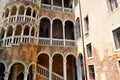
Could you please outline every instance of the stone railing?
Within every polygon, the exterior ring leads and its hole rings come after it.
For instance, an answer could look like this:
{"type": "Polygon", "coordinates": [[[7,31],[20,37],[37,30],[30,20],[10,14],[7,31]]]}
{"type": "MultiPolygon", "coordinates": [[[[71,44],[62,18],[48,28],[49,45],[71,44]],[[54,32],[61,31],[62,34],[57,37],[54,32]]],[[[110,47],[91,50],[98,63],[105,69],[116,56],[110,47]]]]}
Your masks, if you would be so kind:
{"type": "Polygon", "coordinates": [[[76,46],[76,44],[75,40],[69,40],[57,39],[43,38],[39,38],[39,43],[37,44],[44,45],[49,45],[62,46],[76,46]]]}
{"type": "MultiPolygon", "coordinates": [[[[37,72],[41,75],[45,77],[46,77],[46,79],[50,80],[48,79],[49,77],[49,70],[46,68],[38,64],[37,67],[37,72]]],[[[63,80],[63,77],[58,74],[54,72],[52,72],[52,80],[63,80]]]]}
{"type": "Polygon", "coordinates": [[[65,8],[53,5],[53,6],[46,4],[41,4],[40,7],[45,10],[53,10],[62,12],[69,13],[73,13],[74,12],[72,8],[65,8]]]}
{"type": "Polygon", "coordinates": [[[15,16],[11,16],[4,19],[3,23],[5,23],[9,24],[10,23],[23,22],[35,24],[35,22],[38,20],[35,18],[30,16],[18,15],[19,16],[13,15],[15,16]]]}
{"type": "MultiPolygon", "coordinates": [[[[25,1],[30,1],[36,3],[37,3],[37,0],[27,0],[25,1]]],[[[8,0],[7,3],[13,2],[18,0],[8,0]]]]}
{"type": "Polygon", "coordinates": [[[2,46],[6,46],[7,47],[13,45],[19,45],[21,43],[30,43],[37,44],[37,38],[32,36],[23,36],[21,39],[21,36],[14,36],[14,37],[13,39],[10,35],[10,37],[6,37],[5,39],[1,39],[0,42],[0,48],[2,46]]]}

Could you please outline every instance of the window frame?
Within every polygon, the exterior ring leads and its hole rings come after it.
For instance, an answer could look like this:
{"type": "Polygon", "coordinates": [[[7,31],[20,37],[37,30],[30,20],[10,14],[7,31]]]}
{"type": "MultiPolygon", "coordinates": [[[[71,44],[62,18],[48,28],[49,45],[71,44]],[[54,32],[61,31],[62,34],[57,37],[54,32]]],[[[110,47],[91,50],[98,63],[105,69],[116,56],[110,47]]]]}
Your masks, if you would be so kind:
{"type": "Polygon", "coordinates": [[[92,43],[88,43],[87,45],[86,43],[86,53],[87,59],[91,59],[94,58],[93,49],[92,43]],[[89,55],[88,52],[88,46],[91,46],[91,53],[89,55]],[[92,56],[89,56],[90,55],[92,56]]]}
{"type": "Polygon", "coordinates": [[[85,34],[89,34],[88,33],[90,29],[90,28],[89,24],[90,26],[89,21],[89,16],[87,14],[84,19],[84,28],[85,34]]]}
{"type": "Polygon", "coordinates": [[[108,0],[111,12],[112,11],[113,11],[118,7],[118,3],[117,0],[113,0],[114,2],[115,8],[112,7],[112,3],[111,0],[108,0]]]}
{"type": "Polygon", "coordinates": [[[95,66],[94,64],[90,64],[92,65],[88,65],[88,75],[89,77],[88,76],[89,80],[95,80],[95,66]],[[93,70],[94,72],[90,72],[90,66],[94,67],[93,68],[93,70]],[[91,76],[92,73],[93,76],[91,76]],[[91,79],[91,77],[92,77],[92,78],[91,79]]]}
{"type": "Polygon", "coordinates": [[[118,40],[117,36],[117,32],[120,32],[120,26],[112,30],[113,42],[114,47],[115,51],[120,51],[120,43],[119,45],[117,44],[118,40]],[[117,49],[117,47],[118,47],[118,48],[117,49]]]}

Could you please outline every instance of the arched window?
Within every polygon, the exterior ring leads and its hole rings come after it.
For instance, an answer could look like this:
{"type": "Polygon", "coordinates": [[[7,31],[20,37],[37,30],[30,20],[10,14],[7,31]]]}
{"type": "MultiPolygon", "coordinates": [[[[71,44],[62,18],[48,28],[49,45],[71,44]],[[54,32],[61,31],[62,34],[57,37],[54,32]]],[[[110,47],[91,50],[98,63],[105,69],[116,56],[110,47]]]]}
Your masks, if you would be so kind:
{"type": "Polygon", "coordinates": [[[7,8],[5,12],[5,18],[8,17],[9,13],[9,9],[7,8]]]}
{"type": "Polygon", "coordinates": [[[3,27],[1,30],[0,40],[1,39],[5,38],[4,37],[4,35],[5,31],[3,27]]]}
{"type": "Polygon", "coordinates": [[[63,39],[63,28],[62,21],[58,19],[55,19],[53,22],[53,31],[52,29],[53,33],[52,31],[53,35],[52,33],[53,37],[53,38],[62,39],[63,39]]]}
{"type": "Polygon", "coordinates": [[[62,7],[62,0],[53,0],[53,5],[62,7]]]}
{"type": "Polygon", "coordinates": [[[35,34],[35,29],[36,28],[32,27],[31,36],[34,36],[35,34]]]}
{"type": "Polygon", "coordinates": [[[74,26],[73,22],[69,21],[66,21],[65,24],[65,39],[75,40],[74,39],[74,26]]]}
{"type": "Polygon", "coordinates": [[[33,13],[33,17],[36,17],[36,10],[34,9],[33,13]]]}
{"type": "Polygon", "coordinates": [[[26,24],[24,31],[24,35],[29,35],[30,27],[27,25],[26,24]]]}
{"type": "Polygon", "coordinates": [[[75,29],[76,33],[76,39],[77,39],[82,36],[81,35],[80,23],[80,19],[78,17],[76,20],[76,25],[75,23],[76,26],[75,27],[76,31],[75,29]]]}
{"type": "Polygon", "coordinates": [[[11,26],[9,26],[7,32],[7,37],[12,36],[13,31],[13,27],[11,26]]]}
{"type": "Polygon", "coordinates": [[[64,0],[64,7],[67,8],[73,8],[73,0],[64,0]]]}
{"type": "Polygon", "coordinates": [[[39,37],[44,37],[49,38],[50,36],[50,20],[47,18],[43,18],[42,20],[41,18],[40,24],[40,28],[39,37]]]}
{"type": "Polygon", "coordinates": [[[25,14],[24,13],[24,9],[25,10],[24,6],[20,6],[19,13],[21,15],[25,14]]]}
{"type": "Polygon", "coordinates": [[[44,4],[49,4],[50,5],[51,4],[51,0],[41,0],[41,3],[44,4]]]}
{"type": "Polygon", "coordinates": [[[12,8],[11,15],[16,15],[17,10],[16,6],[13,6],[12,8]]]}
{"type": "Polygon", "coordinates": [[[32,10],[29,6],[27,9],[26,15],[31,16],[31,10],[32,10]]]}
{"type": "Polygon", "coordinates": [[[22,26],[21,25],[17,25],[16,28],[15,35],[21,35],[22,30],[22,26]]]}

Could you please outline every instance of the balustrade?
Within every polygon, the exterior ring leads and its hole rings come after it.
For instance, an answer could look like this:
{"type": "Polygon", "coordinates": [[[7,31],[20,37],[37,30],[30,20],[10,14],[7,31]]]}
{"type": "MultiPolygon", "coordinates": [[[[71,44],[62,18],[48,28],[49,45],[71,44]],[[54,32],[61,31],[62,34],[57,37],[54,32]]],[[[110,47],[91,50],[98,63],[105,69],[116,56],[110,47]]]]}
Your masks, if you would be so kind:
{"type": "Polygon", "coordinates": [[[75,45],[75,40],[66,40],[64,41],[63,39],[52,39],[52,44],[50,44],[50,40],[51,42],[50,38],[39,38],[39,44],[42,45],[50,45],[63,46],[75,46],[76,44],[75,45]],[[64,43],[65,42],[65,45],[64,43]]]}
{"type": "MultiPolygon", "coordinates": [[[[37,68],[37,72],[41,75],[45,77],[47,80],[49,77],[49,70],[46,68],[38,64],[37,68]]],[[[52,72],[52,80],[64,80],[63,77],[58,74],[54,72],[52,72]]]]}
{"type": "Polygon", "coordinates": [[[30,23],[35,24],[35,22],[38,20],[35,18],[33,16],[31,20],[31,16],[25,16],[25,21],[24,19],[24,15],[18,15],[16,20],[16,16],[11,16],[4,19],[4,23],[9,23],[22,22],[30,23]]]}

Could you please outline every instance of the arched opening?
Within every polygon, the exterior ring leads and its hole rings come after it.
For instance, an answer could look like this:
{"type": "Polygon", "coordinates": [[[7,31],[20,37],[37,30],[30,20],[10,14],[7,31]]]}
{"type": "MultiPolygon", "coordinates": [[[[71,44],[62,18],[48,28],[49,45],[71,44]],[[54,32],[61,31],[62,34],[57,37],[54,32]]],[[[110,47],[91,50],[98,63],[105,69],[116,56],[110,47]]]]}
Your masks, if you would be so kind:
{"type": "Polygon", "coordinates": [[[4,80],[4,77],[5,67],[3,63],[0,63],[0,80],[4,80]]]}
{"type": "Polygon", "coordinates": [[[13,6],[11,11],[11,15],[16,15],[17,10],[16,6],[13,6]]]}
{"type": "Polygon", "coordinates": [[[58,20],[60,19],[55,19],[53,22],[53,38],[62,39],[63,39],[63,30],[62,21],[58,20]]]}
{"type": "Polygon", "coordinates": [[[31,36],[34,36],[35,34],[35,29],[36,28],[32,27],[31,34],[31,36]]]}
{"type": "Polygon", "coordinates": [[[13,64],[10,70],[10,72],[8,80],[23,80],[24,78],[24,74],[23,76],[24,70],[25,70],[24,65],[23,65],[20,63],[17,63],[13,64]]]}
{"type": "Polygon", "coordinates": [[[51,5],[51,0],[41,0],[42,5],[43,4],[47,4],[51,5]]]}
{"type": "Polygon", "coordinates": [[[29,7],[28,6],[26,13],[26,15],[31,16],[31,10],[33,10],[29,7]]]}
{"type": "Polygon", "coordinates": [[[48,69],[49,67],[49,56],[47,54],[43,53],[44,54],[40,54],[38,57],[38,59],[37,64],[41,65],[48,69]]]}
{"type": "Polygon", "coordinates": [[[67,58],[67,80],[77,80],[77,74],[76,61],[75,57],[72,55],[68,55],[67,58]]]}
{"type": "Polygon", "coordinates": [[[73,6],[73,0],[64,0],[64,7],[67,8],[72,8],[73,6]]]}
{"type": "Polygon", "coordinates": [[[48,71],[49,67],[49,56],[47,54],[43,53],[44,54],[40,54],[38,57],[37,66],[37,71],[40,71],[38,73],[42,75],[47,78],[49,78],[49,69],[48,71]],[[43,73],[43,71],[44,71],[44,72],[43,73]],[[45,73],[46,73],[46,74],[45,75],[45,73]]]}
{"type": "Polygon", "coordinates": [[[36,17],[36,13],[37,13],[35,9],[34,9],[33,13],[33,17],[36,17]]]}
{"type": "Polygon", "coordinates": [[[0,39],[3,39],[4,37],[5,31],[3,27],[1,30],[0,39]]]}
{"type": "Polygon", "coordinates": [[[50,37],[50,20],[47,18],[43,18],[42,20],[41,18],[40,24],[40,28],[39,37],[43,37],[48,38],[50,37]]]}
{"type": "Polygon", "coordinates": [[[32,65],[29,67],[29,71],[28,75],[27,80],[34,80],[34,77],[35,67],[36,66],[32,65]]]}
{"type": "Polygon", "coordinates": [[[85,80],[84,69],[83,58],[82,54],[79,54],[80,64],[81,72],[82,80],[85,80]]]}
{"type": "Polygon", "coordinates": [[[18,73],[17,80],[24,80],[24,75],[22,71],[19,75],[18,73]]]}
{"type": "Polygon", "coordinates": [[[25,10],[24,6],[20,6],[19,10],[19,14],[22,15],[23,15],[25,10]]]}
{"type": "Polygon", "coordinates": [[[9,13],[9,9],[7,8],[5,12],[5,18],[8,17],[9,13]]]}
{"type": "Polygon", "coordinates": [[[24,35],[29,35],[30,27],[29,25],[26,25],[24,31],[24,35]]]}
{"type": "Polygon", "coordinates": [[[16,28],[15,35],[21,35],[22,30],[22,26],[21,25],[17,25],[16,28]]]}
{"type": "Polygon", "coordinates": [[[74,39],[74,26],[72,22],[70,21],[66,21],[65,24],[65,39],[75,40],[74,39]]]}
{"type": "Polygon", "coordinates": [[[75,32],[76,30],[76,38],[79,39],[77,38],[81,37],[81,33],[80,24],[80,19],[78,17],[76,20],[75,32]]]}
{"type": "Polygon", "coordinates": [[[62,7],[62,0],[53,0],[53,5],[62,7]]]}
{"type": "Polygon", "coordinates": [[[13,27],[12,26],[8,26],[7,35],[7,37],[12,36],[13,31],[13,27]]]}
{"type": "MultiPolygon", "coordinates": [[[[53,70],[52,71],[61,76],[63,76],[63,56],[59,54],[55,54],[53,57],[53,69],[52,67],[53,70]]],[[[52,75],[53,79],[54,80],[54,76],[53,77],[52,75]]]]}

